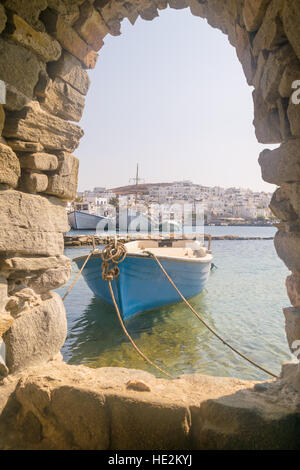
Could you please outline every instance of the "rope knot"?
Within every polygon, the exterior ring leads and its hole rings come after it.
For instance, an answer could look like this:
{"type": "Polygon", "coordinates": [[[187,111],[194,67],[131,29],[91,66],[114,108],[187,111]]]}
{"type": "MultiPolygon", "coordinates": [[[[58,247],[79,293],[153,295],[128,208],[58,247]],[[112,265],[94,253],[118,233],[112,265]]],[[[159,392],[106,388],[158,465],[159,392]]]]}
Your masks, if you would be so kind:
{"type": "Polygon", "coordinates": [[[113,240],[106,245],[101,252],[102,262],[102,279],[111,281],[119,276],[120,272],[118,265],[119,263],[123,262],[126,256],[127,252],[125,246],[121,241],[113,240]]]}

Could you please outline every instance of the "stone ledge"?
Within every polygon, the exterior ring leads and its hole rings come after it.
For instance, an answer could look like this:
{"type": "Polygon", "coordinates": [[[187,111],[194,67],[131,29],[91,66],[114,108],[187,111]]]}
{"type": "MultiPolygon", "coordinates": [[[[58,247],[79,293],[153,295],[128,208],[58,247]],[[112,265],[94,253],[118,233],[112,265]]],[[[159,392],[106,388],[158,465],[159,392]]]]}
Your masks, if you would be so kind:
{"type": "Polygon", "coordinates": [[[158,378],[140,370],[117,368],[90,369],[83,366],[70,366],[63,362],[53,361],[18,375],[11,375],[3,381],[0,390],[0,401],[3,411],[0,415],[0,440],[4,448],[32,449],[218,449],[299,449],[299,419],[300,405],[299,396],[292,387],[281,380],[259,383],[229,378],[203,376],[199,374],[183,375],[172,381],[158,378]],[[151,391],[137,391],[128,389],[127,385],[129,380],[146,384],[151,391]],[[9,396],[14,398],[15,412],[10,414],[10,421],[5,413],[9,396]],[[24,425],[26,433],[22,431],[24,425]],[[12,387],[15,392],[12,396],[12,387]]]}

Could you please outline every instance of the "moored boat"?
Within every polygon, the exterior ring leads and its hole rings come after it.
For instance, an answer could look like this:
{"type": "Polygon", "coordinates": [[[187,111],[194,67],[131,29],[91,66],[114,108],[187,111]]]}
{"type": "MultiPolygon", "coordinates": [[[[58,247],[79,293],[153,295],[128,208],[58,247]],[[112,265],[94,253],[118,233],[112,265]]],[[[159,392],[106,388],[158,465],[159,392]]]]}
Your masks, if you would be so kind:
{"type": "MultiPolygon", "coordinates": [[[[213,257],[210,251],[203,246],[197,241],[183,240],[170,241],[166,247],[166,241],[143,240],[125,243],[127,253],[126,258],[119,265],[120,275],[112,281],[112,287],[122,316],[125,321],[139,313],[147,311],[166,305],[176,303],[182,300],[179,295],[166,277],[157,263],[147,252],[155,254],[182,294],[187,298],[193,297],[202,291],[208,278],[213,257]]],[[[91,256],[82,272],[84,278],[88,285],[95,295],[111,305],[113,304],[107,281],[103,280],[101,274],[101,253],[91,256]]],[[[81,269],[86,257],[82,256],[74,260],[81,269]]]]}
{"type": "Polygon", "coordinates": [[[68,213],[68,220],[70,225],[72,229],[77,230],[95,230],[101,226],[101,230],[107,230],[110,219],[105,217],[78,210],[76,210],[68,213]]]}

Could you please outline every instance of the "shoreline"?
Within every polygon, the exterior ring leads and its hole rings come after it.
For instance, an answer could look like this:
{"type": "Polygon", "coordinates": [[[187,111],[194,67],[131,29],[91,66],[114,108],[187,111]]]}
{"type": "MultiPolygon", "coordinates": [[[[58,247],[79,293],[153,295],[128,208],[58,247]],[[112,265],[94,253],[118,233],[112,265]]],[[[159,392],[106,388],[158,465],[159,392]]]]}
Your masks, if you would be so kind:
{"type": "MultiPolygon", "coordinates": [[[[77,247],[93,245],[94,242],[96,246],[107,243],[113,237],[106,235],[101,235],[64,235],[64,247],[77,247]]],[[[274,236],[263,237],[259,236],[249,236],[227,235],[212,235],[204,234],[204,240],[207,241],[210,239],[213,241],[222,240],[232,241],[263,240],[273,240],[274,236]]],[[[145,239],[148,240],[148,237],[143,235],[138,236],[136,235],[127,235],[125,236],[120,236],[119,238],[123,243],[130,241],[145,239]]],[[[172,240],[178,240],[183,239],[174,237],[172,240]]],[[[161,239],[167,240],[170,238],[166,237],[161,239]]],[[[188,237],[184,238],[188,240],[188,237]]]]}

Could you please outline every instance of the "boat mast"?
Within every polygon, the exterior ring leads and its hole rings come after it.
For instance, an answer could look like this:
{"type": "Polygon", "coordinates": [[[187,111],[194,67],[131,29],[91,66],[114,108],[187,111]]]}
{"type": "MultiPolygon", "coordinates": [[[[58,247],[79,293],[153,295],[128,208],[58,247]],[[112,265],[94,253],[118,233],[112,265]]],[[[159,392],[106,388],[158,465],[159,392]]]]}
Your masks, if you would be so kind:
{"type": "Polygon", "coordinates": [[[135,183],[136,188],[135,189],[135,204],[137,203],[138,189],[138,184],[143,181],[142,178],[139,177],[139,165],[137,162],[136,173],[136,177],[134,178],[130,178],[129,182],[130,181],[134,181],[135,183]]]}

